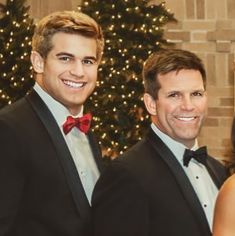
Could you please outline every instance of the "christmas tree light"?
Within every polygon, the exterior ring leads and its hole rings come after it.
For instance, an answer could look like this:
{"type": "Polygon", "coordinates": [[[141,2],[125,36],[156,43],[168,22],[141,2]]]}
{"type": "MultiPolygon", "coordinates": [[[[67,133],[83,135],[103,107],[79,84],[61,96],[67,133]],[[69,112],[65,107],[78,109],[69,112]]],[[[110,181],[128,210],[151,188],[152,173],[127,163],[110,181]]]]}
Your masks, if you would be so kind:
{"type": "Polygon", "coordinates": [[[100,141],[105,155],[113,157],[121,153],[141,139],[149,123],[149,116],[146,111],[142,100],[143,90],[143,84],[141,75],[143,63],[151,53],[168,44],[167,40],[163,38],[165,24],[172,21],[176,21],[172,13],[166,8],[164,3],[153,5],[146,0],[107,0],[103,1],[97,0],[86,0],[79,6],[78,10],[88,14],[94,18],[101,26],[103,30],[105,38],[105,48],[102,62],[99,71],[99,80],[97,84],[96,92],[91,96],[87,105],[95,116],[93,129],[100,141]]]}
{"type": "Polygon", "coordinates": [[[22,97],[23,97],[32,86],[34,82],[32,78],[31,67],[30,60],[29,60],[31,49],[31,39],[33,32],[34,27],[33,21],[29,16],[28,12],[29,8],[24,6],[26,0],[7,0],[5,5],[0,3],[0,46],[1,50],[0,59],[0,108],[8,104],[10,104],[22,97]]]}

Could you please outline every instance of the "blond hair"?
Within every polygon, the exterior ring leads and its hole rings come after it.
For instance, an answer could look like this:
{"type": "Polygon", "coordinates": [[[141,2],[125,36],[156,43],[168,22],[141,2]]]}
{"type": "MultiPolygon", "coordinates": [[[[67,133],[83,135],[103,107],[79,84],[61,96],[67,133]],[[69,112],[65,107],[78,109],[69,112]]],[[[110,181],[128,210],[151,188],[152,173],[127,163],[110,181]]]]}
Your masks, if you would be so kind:
{"type": "Polygon", "coordinates": [[[53,35],[59,32],[62,32],[70,34],[77,34],[86,37],[95,39],[97,44],[97,58],[99,62],[101,60],[104,44],[104,39],[103,34],[101,28],[96,21],[84,13],[72,11],[62,11],[58,12],[55,12],[43,18],[37,23],[32,40],[32,50],[37,52],[44,58],[46,58],[48,54],[51,50],[53,46],[52,43],[52,39],[53,35]]]}

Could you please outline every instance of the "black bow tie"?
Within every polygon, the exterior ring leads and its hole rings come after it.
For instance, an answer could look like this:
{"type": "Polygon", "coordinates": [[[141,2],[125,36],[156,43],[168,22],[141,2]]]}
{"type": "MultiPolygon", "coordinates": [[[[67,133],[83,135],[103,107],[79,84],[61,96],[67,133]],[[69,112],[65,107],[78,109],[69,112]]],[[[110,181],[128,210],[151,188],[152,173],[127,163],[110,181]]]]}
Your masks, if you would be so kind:
{"type": "Polygon", "coordinates": [[[207,152],[207,148],[208,147],[204,146],[200,148],[195,151],[189,150],[191,149],[186,149],[184,153],[183,160],[183,165],[187,167],[191,159],[193,158],[198,161],[198,162],[203,164],[206,165],[207,152]]]}

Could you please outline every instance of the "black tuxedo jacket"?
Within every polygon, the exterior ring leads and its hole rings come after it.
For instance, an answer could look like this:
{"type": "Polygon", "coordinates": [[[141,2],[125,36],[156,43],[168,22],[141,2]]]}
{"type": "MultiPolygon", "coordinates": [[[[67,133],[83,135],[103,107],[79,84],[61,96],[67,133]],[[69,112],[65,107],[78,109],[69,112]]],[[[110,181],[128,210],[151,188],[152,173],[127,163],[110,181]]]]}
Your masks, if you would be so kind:
{"type": "MultiPolygon", "coordinates": [[[[0,111],[0,216],[0,236],[57,236],[61,235],[66,236],[90,236],[91,227],[90,224],[90,207],[83,188],[76,168],[62,134],[51,113],[36,92],[32,91],[29,95],[10,106],[5,108],[0,111]]],[[[91,133],[88,134],[91,147],[99,170],[101,170],[101,155],[100,150],[91,133]]]]}
{"type": "MultiPolygon", "coordinates": [[[[207,220],[198,198],[190,182],[183,169],[173,154],[154,132],[150,130],[145,138],[128,151],[121,157],[112,162],[112,163],[101,176],[96,185],[93,193],[92,208],[94,231],[94,236],[189,236],[210,236],[211,234],[207,220]]],[[[227,176],[224,167],[211,157],[208,157],[208,170],[214,182],[219,188],[227,176]]]]}

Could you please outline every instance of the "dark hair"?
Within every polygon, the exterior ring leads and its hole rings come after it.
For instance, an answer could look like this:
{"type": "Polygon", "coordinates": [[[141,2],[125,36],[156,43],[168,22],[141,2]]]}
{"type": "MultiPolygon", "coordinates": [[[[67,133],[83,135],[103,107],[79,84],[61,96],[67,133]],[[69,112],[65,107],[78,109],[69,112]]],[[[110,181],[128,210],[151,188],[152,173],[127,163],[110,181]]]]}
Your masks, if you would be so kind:
{"type": "Polygon", "coordinates": [[[145,92],[151,95],[155,100],[158,96],[158,92],[160,88],[160,84],[158,80],[158,75],[163,75],[173,71],[177,72],[183,69],[191,69],[200,71],[203,81],[204,86],[206,89],[206,74],[203,63],[200,58],[193,53],[185,50],[177,49],[162,49],[153,54],[145,61],[143,69],[143,76],[144,82],[145,92]]]}

